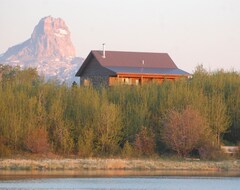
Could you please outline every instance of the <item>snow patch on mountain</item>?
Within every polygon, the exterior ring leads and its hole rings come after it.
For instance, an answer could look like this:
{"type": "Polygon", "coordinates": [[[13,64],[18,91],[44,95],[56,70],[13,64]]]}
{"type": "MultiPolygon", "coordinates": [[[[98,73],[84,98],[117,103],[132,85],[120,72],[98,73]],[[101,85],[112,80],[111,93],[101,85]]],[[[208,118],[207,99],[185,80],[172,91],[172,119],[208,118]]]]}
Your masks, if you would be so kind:
{"type": "Polygon", "coordinates": [[[67,35],[69,33],[64,29],[60,29],[62,28],[58,29],[60,34],[67,35]]]}

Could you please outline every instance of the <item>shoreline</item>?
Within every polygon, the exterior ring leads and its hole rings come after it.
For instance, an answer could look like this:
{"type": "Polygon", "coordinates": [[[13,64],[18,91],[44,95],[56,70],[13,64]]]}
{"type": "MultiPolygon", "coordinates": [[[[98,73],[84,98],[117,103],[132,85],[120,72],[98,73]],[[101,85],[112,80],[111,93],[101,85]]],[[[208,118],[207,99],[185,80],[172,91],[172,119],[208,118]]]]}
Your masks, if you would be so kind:
{"type": "Polygon", "coordinates": [[[48,171],[61,170],[85,171],[108,170],[124,170],[129,171],[142,170],[146,171],[167,170],[198,171],[240,171],[240,160],[213,161],[189,160],[183,160],[179,161],[163,159],[112,159],[92,158],[87,159],[0,159],[0,171],[10,170],[35,171],[40,171],[44,170],[48,171]]]}

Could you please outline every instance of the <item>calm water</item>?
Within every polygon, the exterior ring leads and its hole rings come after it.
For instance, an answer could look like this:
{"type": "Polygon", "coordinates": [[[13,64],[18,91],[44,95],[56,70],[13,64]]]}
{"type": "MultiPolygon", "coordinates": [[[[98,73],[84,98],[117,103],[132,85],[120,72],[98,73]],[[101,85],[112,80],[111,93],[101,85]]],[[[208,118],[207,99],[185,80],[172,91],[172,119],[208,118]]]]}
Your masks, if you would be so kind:
{"type": "Polygon", "coordinates": [[[101,171],[92,173],[78,173],[72,172],[66,174],[66,172],[63,173],[55,171],[54,173],[50,172],[33,172],[14,172],[14,174],[10,172],[0,172],[0,189],[19,189],[23,190],[36,189],[74,189],[97,190],[236,190],[240,189],[240,177],[232,177],[235,176],[239,176],[239,174],[229,173],[223,173],[215,175],[219,177],[213,177],[213,173],[207,177],[203,177],[206,173],[195,174],[195,176],[188,172],[189,175],[181,171],[176,171],[174,174],[172,170],[164,173],[159,171],[152,174],[149,173],[145,174],[141,171],[136,171],[133,173],[124,174],[119,171],[110,171],[110,173],[101,171]],[[183,175],[173,176],[176,172],[182,173],[183,175]],[[192,177],[188,176],[192,175],[192,177]],[[105,177],[98,177],[103,176],[105,177]],[[114,176],[116,177],[109,177],[114,176]],[[222,177],[227,176],[229,177],[222,177]]]}
{"type": "Polygon", "coordinates": [[[40,179],[28,179],[22,180],[0,181],[0,189],[75,189],[98,190],[136,190],[235,190],[240,189],[240,179],[232,177],[230,178],[205,178],[167,177],[143,177],[139,178],[62,178],[40,179]]]}

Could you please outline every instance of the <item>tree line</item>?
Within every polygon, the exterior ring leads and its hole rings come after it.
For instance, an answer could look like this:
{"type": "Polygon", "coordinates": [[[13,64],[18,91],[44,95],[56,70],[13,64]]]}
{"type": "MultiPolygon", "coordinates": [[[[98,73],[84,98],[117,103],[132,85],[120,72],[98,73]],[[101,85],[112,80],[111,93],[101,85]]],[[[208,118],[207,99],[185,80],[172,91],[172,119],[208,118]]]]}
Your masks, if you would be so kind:
{"type": "Polygon", "coordinates": [[[109,156],[136,157],[144,157],[160,155],[197,156],[208,159],[214,159],[220,155],[220,144],[231,145],[238,145],[240,141],[240,74],[234,71],[229,72],[221,71],[208,72],[201,66],[197,66],[191,79],[181,79],[174,81],[165,81],[160,85],[153,83],[140,86],[130,86],[124,85],[112,87],[81,87],[74,85],[70,87],[53,81],[45,82],[37,73],[36,69],[27,69],[23,70],[6,66],[0,66],[0,157],[8,157],[16,153],[23,153],[28,152],[42,154],[50,152],[64,156],[75,155],[79,157],[101,157],[109,156]]]}

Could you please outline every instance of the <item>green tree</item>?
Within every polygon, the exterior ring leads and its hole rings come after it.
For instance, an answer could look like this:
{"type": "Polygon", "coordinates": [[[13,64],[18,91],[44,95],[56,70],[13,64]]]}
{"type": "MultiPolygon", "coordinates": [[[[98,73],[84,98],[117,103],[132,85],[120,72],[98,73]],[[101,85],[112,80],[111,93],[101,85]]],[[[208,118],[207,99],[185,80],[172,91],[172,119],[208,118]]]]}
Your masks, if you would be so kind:
{"type": "Polygon", "coordinates": [[[117,106],[113,104],[109,104],[105,102],[104,101],[100,108],[99,113],[96,117],[97,117],[97,119],[94,124],[95,126],[96,124],[96,131],[97,137],[96,136],[98,151],[101,154],[114,154],[119,148],[119,142],[121,137],[121,133],[122,127],[121,118],[119,110],[117,106]]]}
{"type": "Polygon", "coordinates": [[[82,157],[92,157],[94,154],[94,143],[95,139],[94,132],[93,128],[92,128],[88,125],[86,125],[82,130],[80,135],[78,139],[78,155],[82,157]]]}
{"type": "Polygon", "coordinates": [[[208,117],[210,128],[211,128],[216,140],[218,146],[220,146],[221,140],[221,134],[225,133],[226,131],[230,126],[230,119],[228,115],[227,114],[227,109],[223,99],[222,95],[217,94],[213,94],[210,98],[209,96],[208,108],[209,107],[208,117]]]}
{"type": "Polygon", "coordinates": [[[133,147],[127,140],[124,144],[123,149],[122,147],[121,155],[125,158],[130,158],[134,156],[135,154],[135,152],[133,147]]]}

